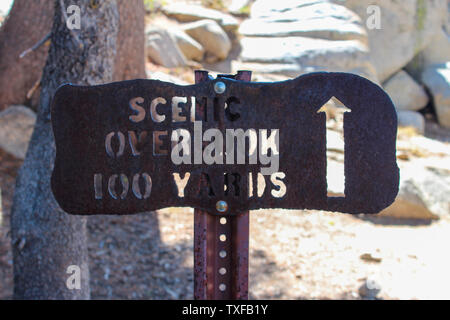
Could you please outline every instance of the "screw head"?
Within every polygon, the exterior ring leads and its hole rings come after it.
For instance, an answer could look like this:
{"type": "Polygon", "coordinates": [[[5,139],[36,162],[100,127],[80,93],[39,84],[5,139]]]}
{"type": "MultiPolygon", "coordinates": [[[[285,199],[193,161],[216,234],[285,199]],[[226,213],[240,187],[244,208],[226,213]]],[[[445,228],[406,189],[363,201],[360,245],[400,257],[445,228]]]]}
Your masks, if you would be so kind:
{"type": "Polygon", "coordinates": [[[217,82],[216,82],[214,86],[214,90],[217,94],[221,94],[225,92],[226,88],[226,86],[224,82],[219,81],[217,82]]]}
{"type": "Polygon", "coordinates": [[[216,203],[216,210],[221,213],[223,213],[227,211],[228,209],[228,205],[226,201],[221,200],[216,203]]]}

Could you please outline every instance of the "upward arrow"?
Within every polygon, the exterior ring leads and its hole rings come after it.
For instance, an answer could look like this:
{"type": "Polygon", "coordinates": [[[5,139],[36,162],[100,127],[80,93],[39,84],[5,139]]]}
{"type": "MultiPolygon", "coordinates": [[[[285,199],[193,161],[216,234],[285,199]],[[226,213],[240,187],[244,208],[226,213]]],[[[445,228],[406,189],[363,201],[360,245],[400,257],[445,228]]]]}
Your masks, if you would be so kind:
{"type": "MultiPolygon", "coordinates": [[[[332,136],[327,134],[326,123],[325,124],[325,134],[327,138],[326,160],[327,158],[327,191],[328,195],[339,196],[345,197],[345,179],[344,166],[334,165],[338,163],[333,162],[333,166],[329,164],[328,160],[330,156],[329,152],[338,150],[341,151],[339,147],[334,146],[330,147],[330,142],[332,142],[327,139],[332,136]]],[[[331,118],[335,118],[337,113],[343,112],[343,113],[352,111],[347,108],[336,98],[332,97],[329,101],[322,106],[316,113],[324,112],[326,115],[326,120],[331,118]]],[[[340,133],[344,131],[343,123],[343,119],[342,122],[337,121],[339,125],[343,125],[341,128],[337,128],[340,133]]],[[[344,160],[345,158],[345,150],[342,146],[342,151],[344,154],[344,160]]]]}

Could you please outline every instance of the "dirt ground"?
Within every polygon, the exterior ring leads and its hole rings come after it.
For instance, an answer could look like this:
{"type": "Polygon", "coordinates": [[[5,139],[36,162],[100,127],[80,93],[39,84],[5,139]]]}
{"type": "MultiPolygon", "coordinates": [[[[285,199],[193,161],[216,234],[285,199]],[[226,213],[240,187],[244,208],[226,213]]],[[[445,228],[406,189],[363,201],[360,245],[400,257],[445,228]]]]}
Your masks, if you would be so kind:
{"type": "MultiPolygon", "coordinates": [[[[447,274],[450,267],[450,251],[446,249],[450,240],[450,219],[446,218],[435,221],[392,220],[385,218],[305,211],[264,210],[251,212],[250,267],[250,299],[360,299],[359,288],[367,278],[373,279],[381,286],[380,299],[450,299],[450,279],[447,274]]],[[[158,212],[119,217],[101,216],[89,218],[89,243],[92,299],[191,299],[193,295],[193,256],[192,252],[193,234],[193,209],[170,208],[158,212]]],[[[14,182],[21,161],[0,150],[0,184],[3,208],[0,229],[0,299],[10,299],[12,295],[12,262],[9,231],[9,218],[14,182]]]]}

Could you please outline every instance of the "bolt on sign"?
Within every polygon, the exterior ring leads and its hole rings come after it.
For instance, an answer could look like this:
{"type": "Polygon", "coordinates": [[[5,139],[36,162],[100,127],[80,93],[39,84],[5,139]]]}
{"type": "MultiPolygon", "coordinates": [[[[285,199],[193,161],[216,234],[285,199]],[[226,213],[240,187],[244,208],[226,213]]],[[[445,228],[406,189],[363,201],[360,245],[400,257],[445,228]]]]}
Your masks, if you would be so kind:
{"type": "Polygon", "coordinates": [[[381,88],[367,80],[356,75],[340,73],[314,73],[286,81],[271,83],[252,83],[221,77],[193,85],[181,86],[156,80],[133,80],[89,87],[65,85],[57,90],[52,103],[52,121],[57,150],[52,180],[52,187],[56,200],[66,212],[74,214],[129,214],[169,207],[195,207],[214,214],[235,215],[248,210],[263,208],[313,209],[351,213],[377,213],[392,203],[398,191],[399,175],[395,153],[397,122],[396,114],[391,100],[381,88]],[[351,111],[344,114],[345,164],[345,197],[327,197],[326,114],[318,110],[333,97],[338,99],[351,111]],[[219,201],[227,202],[227,210],[222,214],[216,208],[219,201]]]}

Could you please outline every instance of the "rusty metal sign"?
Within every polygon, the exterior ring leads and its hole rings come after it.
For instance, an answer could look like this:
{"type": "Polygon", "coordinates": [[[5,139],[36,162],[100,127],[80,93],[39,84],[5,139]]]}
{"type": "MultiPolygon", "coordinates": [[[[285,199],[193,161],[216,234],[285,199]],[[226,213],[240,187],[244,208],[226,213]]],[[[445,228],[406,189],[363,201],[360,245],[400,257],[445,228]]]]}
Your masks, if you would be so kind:
{"type": "Polygon", "coordinates": [[[235,215],[249,210],[263,208],[312,209],[350,213],[377,213],[391,204],[398,193],[399,173],[395,156],[396,145],[397,117],[391,100],[380,87],[359,76],[341,73],[313,73],[287,81],[271,83],[259,83],[240,81],[227,77],[209,78],[194,85],[182,86],[155,80],[134,80],[89,87],[65,85],[58,89],[52,102],[52,122],[56,145],[56,158],[52,178],[52,189],[57,202],[66,212],[74,214],[129,214],[169,207],[194,207],[213,214],[235,215]],[[345,157],[345,197],[327,197],[326,114],[317,111],[332,97],[336,97],[352,111],[344,115],[345,157]],[[228,208],[221,214],[221,201],[225,201],[228,208]]]}

